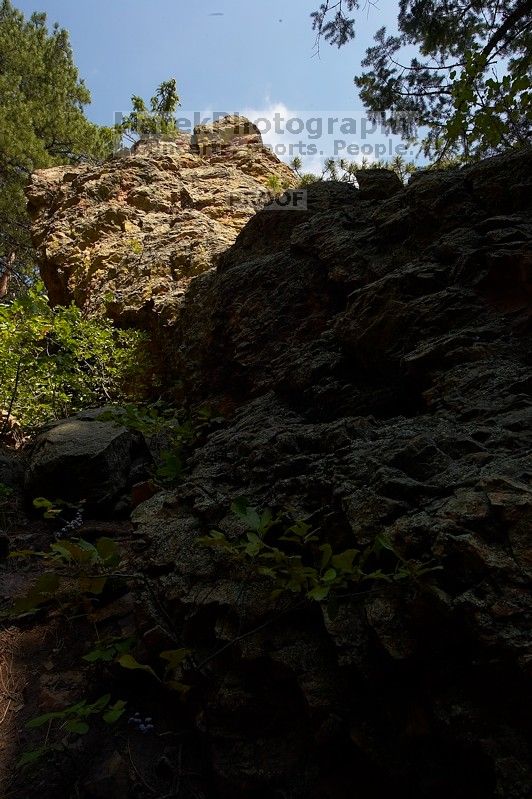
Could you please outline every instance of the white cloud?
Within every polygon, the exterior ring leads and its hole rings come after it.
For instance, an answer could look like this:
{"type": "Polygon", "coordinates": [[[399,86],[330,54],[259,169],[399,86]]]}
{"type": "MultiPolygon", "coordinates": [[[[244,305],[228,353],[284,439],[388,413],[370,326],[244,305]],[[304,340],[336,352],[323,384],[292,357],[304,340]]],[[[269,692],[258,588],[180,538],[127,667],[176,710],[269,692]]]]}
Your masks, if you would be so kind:
{"type": "Polygon", "coordinates": [[[342,157],[354,161],[360,161],[365,157],[370,163],[381,158],[385,159],[392,158],[396,153],[396,148],[400,141],[397,137],[390,137],[367,120],[362,112],[351,110],[344,112],[311,112],[292,109],[282,102],[274,102],[266,98],[263,107],[243,108],[241,113],[257,124],[262,133],[265,144],[271,147],[281,160],[290,162],[294,156],[298,155],[302,158],[304,171],[320,174],[325,160],[331,157],[342,157]]]}
{"type": "MultiPolygon", "coordinates": [[[[342,112],[328,112],[304,111],[288,107],[286,103],[265,97],[262,106],[230,110],[226,113],[239,113],[252,121],[259,127],[265,144],[284,162],[289,163],[296,156],[302,157],[303,171],[321,175],[324,161],[328,158],[342,158],[359,163],[364,157],[370,162],[380,159],[392,159],[401,140],[397,137],[391,137],[368,121],[362,112],[353,109],[342,112]]],[[[200,113],[179,112],[189,119],[192,127],[199,122],[213,122],[213,109],[206,109],[200,113]]],[[[222,112],[216,112],[217,119],[222,112]]]]}

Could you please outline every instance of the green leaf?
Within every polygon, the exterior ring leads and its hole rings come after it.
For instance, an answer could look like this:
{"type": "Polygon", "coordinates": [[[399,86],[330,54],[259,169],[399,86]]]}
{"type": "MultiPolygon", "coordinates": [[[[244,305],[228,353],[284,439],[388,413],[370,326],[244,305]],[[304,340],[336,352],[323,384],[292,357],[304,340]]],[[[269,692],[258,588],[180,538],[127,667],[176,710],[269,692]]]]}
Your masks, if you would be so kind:
{"type": "Polygon", "coordinates": [[[183,471],[183,464],[181,459],[177,452],[169,451],[165,451],[161,453],[162,464],[157,468],[157,475],[168,480],[174,480],[180,477],[183,471]]]}
{"type": "Polygon", "coordinates": [[[70,715],[70,716],[74,716],[80,713],[86,714],[87,708],[87,700],[82,700],[77,703],[66,708],[65,710],[61,711],[60,716],[63,717],[70,715]]]}
{"type": "Polygon", "coordinates": [[[243,517],[245,522],[251,529],[255,531],[259,531],[261,527],[261,517],[258,512],[255,508],[249,507],[244,517],[243,517]]]}
{"type": "Polygon", "coordinates": [[[69,548],[59,543],[55,543],[50,546],[51,551],[58,554],[63,561],[69,562],[72,558],[71,552],[69,548]]]}
{"type": "Polygon", "coordinates": [[[117,662],[124,668],[130,670],[139,670],[148,673],[154,677],[159,681],[159,678],[155,672],[150,666],[143,664],[139,663],[131,654],[123,654],[118,658],[117,662]]]}
{"type": "Polygon", "coordinates": [[[44,746],[37,749],[25,752],[16,763],[16,767],[20,769],[30,765],[39,761],[48,751],[48,747],[44,746]]]}
{"type": "Polygon", "coordinates": [[[118,700],[113,706],[101,716],[105,723],[110,725],[116,723],[120,717],[124,714],[127,702],[123,700],[118,700]]]}
{"type": "Polygon", "coordinates": [[[165,681],[164,685],[171,690],[175,691],[184,697],[189,693],[191,686],[175,680],[165,681]]]}
{"type": "Polygon", "coordinates": [[[260,552],[263,547],[262,542],[257,537],[257,541],[253,543],[249,543],[244,547],[244,551],[247,555],[251,557],[255,557],[260,552]]]}
{"type": "Polygon", "coordinates": [[[337,573],[335,569],[331,568],[329,568],[325,573],[322,578],[323,582],[328,583],[333,583],[337,577],[337,573]]]}
{"type": "Polygon", "coordinates": [[[72,719],[65,723],[64,728],[67,732],[75,733],[81,735],[85,735],[89,731],[90,727],[86,722],[80,721],[76,719],[72,719]]]}
{"type": "Polygon", "coordinates": [[[322,553],[320,564],[320,569],[324,569],[328,564],[331,559],[332,553],[332,548],[330,544],[327,543],[319,547],[319,548],[322,553]]]}
{"type": "Polygon", "coordinates": [[[277,578],[277,572],[273,569],[269,567],[262,566],[257,569],[257,573],[263,576],[266,576],[275,579],[277,578]]]}
{"type": "Polygon", "coordinates": [[[328,595],[330,591],[330,585],[317,585],[307,593],[308,597],[317,601],[321,601],[325,599],[328,595]]]}
{"type": "Polygon", "coordinates": [[[212,530],[210,534],[210,538],[215,541],[227,541],[225,534],[220,531],[214,530],[212,530]]]}
{"type": "MultiPolygon", "coordinates": [[[[92,704],[85,707],[86,715],[96,714],[102,711],[109,703],[111,699],[111,694],[108,693],[102,696],[98,699],[92,704]]],[[[72,712],[75,706],[69,710],[72,712]]],[[[83,705],[86,703],[82,703],[83,705]]]]}
{"type": "Polygon", "coordinates": [[[273,522],[273,516],[271,508],[266,508],[260,516],[260,520],[259,529],[262,534],[266,532],[271,526],[273,522]]]}
{"type": "Polygon", "coordinates": [[[108,662],[114,659],[115,655],[115,647],[110,647],[106,649],[95,649],[83,656],[83,660],[90,663],[101,661],[108,662]]]}
{"type": "Polygon", "coordinates": [[[288,528],[288,532],[292,532],[295,535],[299,537],[305,537],[311,529],[311,525],[308,524],[303,521],[299,520],[295,524],[288,528]]]}
{"type": "Polygon", "coordinates": [[[353,571],[353,565],[355,558],[360,554],[358,549],[348,549],[332,557],[332,564],[334,568],[340,571],[348,572],[348,573],[353,571]]]}
{"type": "Polygon", "coordinates": [[[96,542],[96,549],[100,558],[105,565],[110,566],[115,566],[119,564],[120,558],[119,549],[117,543],[113,539],[106,537],[101,537],[96,542]]]}
{"type": "Polygon", "coordinates": [[[135,637],[132,636],[125,639],[121,639],[116,641],[113,645],[118,653],[124,653],[128,652],[132,648],[136,641],[135,637]]]}
{"type": "Polygon", "coordinates": [[[50,597],[56,593],[60,583],[58,575],[54,573],[45,573],[38,578],[33,586],[25,597],[20,598],[15,601],[13,608],[13,613],[22,613],[34,610],[40,605],[48,601],[50,597]]]}
{"type": "Polygon", "coordinates": [[[230,507],[232,512],[236,515],[241,516],[245,516],[249,506],[249,502],[247,498],[242,496],[243,497],[239,497],[232,502],[230,507]]]}
{"type": "Polygon", "coordinates": [[[374,542],[373,548],[375,553],[378,554],[381,550],[386,550],[396,554],[395,550],[392,544],[386,536],[382,535],[377,535],[374,542]]]}
{"type": "Polygon", "coordinates": [[[62,712],[51,712],[34,718],[28,721],[25,725],[26,729],[31,729],[38,728],[42,726],[52,720],[56,718],[62,718],[65,714],[62,712]]]}
{"type": "Polygon", "coordinates": [[[190,650],[186,648],[182,648],[174,650],[167,650],[160,653],[160,658],[168,662],[167,668],[173,669],[177,669],[184,661],[190,654],[190,650]]]}
{"type": "Polygon", "coordinates": [[[53,507],[53,503],[49,500],[43,497],[38,497],[33,500],[33,506],[37,509],[43,509],[48,510],[53,507]]]}
{"type": "Polygon", "coordinates": [[[370,580],[382,580],[389,583],[392,579],[390,575],[383,572],[382,569],[380,569],[364,575],[365,579],[370,580]]]}

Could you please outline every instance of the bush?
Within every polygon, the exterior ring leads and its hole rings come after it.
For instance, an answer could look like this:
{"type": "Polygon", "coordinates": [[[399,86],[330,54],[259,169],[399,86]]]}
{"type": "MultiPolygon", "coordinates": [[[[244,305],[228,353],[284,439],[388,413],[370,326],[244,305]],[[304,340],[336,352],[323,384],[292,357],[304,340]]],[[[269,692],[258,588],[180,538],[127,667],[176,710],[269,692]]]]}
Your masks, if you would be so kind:
{"type": "Polygon", "coordinates": [[[37,285],[8,304],[0,305],[0,408],[11,411],[26,430],[40,425],[52,419],[66,416],[88,407],[125,398],[138,399],[144,391],[143,373],[147,371],[145,352],[146,335],[140,332],[117,330],[109,320],[84,318],[81,310],[75,306],[50,308],[42,283],[37,285]]]}

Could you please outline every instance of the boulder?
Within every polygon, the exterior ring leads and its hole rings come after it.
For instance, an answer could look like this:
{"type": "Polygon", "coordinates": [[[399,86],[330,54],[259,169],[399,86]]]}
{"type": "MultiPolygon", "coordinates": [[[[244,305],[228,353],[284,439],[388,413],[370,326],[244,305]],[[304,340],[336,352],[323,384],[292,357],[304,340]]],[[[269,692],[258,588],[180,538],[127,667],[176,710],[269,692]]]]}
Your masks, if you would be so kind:
{"type": "Polygon", "coordinates": [[[99,418],[105,409],[95,409],[51,424],[34,440],[29,449],[27,470],[25,480],[25,490],[29,500],[41,496],[53,501],[59,499],[74,503],[84,502],[85,513],[96,515],[127,512],[130,502],[129,498],[131,486],[147,476],[151,458],[146,442],[141,434],[109,421],[101,421],[99,418]]]}
{"type": "Polygon", "coordinates": [[[403,184],[396,173],[388,169],[366,169],[356,171],[355,175],[359,188],[364,199],[378,200],[387,199],[402,190],[403,184]]]}

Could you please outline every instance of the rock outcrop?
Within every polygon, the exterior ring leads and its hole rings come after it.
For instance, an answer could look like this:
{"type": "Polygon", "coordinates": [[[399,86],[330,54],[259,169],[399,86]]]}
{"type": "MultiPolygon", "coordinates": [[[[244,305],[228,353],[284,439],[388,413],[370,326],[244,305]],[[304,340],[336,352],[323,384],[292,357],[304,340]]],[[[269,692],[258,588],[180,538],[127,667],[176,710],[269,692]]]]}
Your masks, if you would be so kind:
{"type": "Polygon", "coordinates": [[[114,157],[101,166],[57,167],[36,172],[28,189],[28,207],[33,220],[33,241],[39,256],[41,273],[53,305],[73,302],[93,313],[105,313],[123,325],[134,324],[145,327],[173,321],[191,278],[212,267],[220,253],[232,244],[244,224],[267,200],[268,181],[274,178],[285,187],[295,184],[294,172],[263,146],[259,131],[246,118],[233,116],[196,128],[192,138],[183,134],[171,139],[164,137],[140,140],[127,155],[114,157]]]}
{"type": "Polygon", "coordinates": [[[206,667],[212,684],[200,714],[223,797],[251,796],[334,797],[369,796],[525,798],[530,791],[528,754],[531,645],[531,469],[530,354],[532,153],[524,151],[458,171],[423,174],[406,189],[369,172],[359,191],[346,184],[320,184],[310,187],[306,212],[259,212],[244,229],[215,271],[202,276],[189,288],[181,316],[179,369],[191,402],[219,408],[227,420],[193,456],[190,477],[173,495],[159,495],[135,512],[139,535],[150,545],[146,555],[153,570],[166,571],[163,592],[199,661],[218,649],[223,653],[206,667]],[[365,547],[384,532],[404,558],[442,567],[425,579],[405,586],[354,590],[330,616],[326,606],[294,604],[292,613],[272,608],[268,584],[204,550],[196,538],[216,526],[233,539],[243,534],[228,508],[242,494],[256,507],[292,508],[336,548],[365,547]]]}
{"type": "MultiPolygon", "coordinates": [[[[144,570],[151,576],[158,607],[143,606],[139,637],[149,652],[155,627],[167,624],[173,641],[192,650],[191,705],[209,757],[215,796],[233,799],[340,799],[406,796],[413,799],[526,799],[530,796],[530,725],[532,528],[530,362],[532,151],[523,150],[460,170],[421,173],[407,188],[381,173],[363,175],[359,188],[332,182],[309,187],[307,211],[262,211],[252,218],[214,268],[182,285],[174,334],[178,350],[176,364],[190,405],[216,408],[225,419],[193,452],[184,482],[138,506],[133,517],[144,570]],[[336,550],[365,548],[383,533],[403,562],[439,568],[401,583],[369,582],[342,591],[334,606],[289,594],[272,601],[270,580],[244,564],[202,546],[197,539],[216,527],[234,542],[245,533],[241,523],[230,511],[231,502],[244,495],[255,508],[290,509],[336,550]]],[[[108,165],[96,180],[131,168],[135,175],[127,197],[142,197],[145,205],[158,202],[158,183],[142,186],[160,167],[146,157],[108,165]]],[[[54,211],[42,207],[35,227],[46,270],[75,250],[54,240],[55,228],[41,225],[54,211]]],[[[175,304],[175,285],[168,297],[130,294],[129,308],[175,304]]],[[[157,241],[165,247],[171,234],[168,229],[146,247],[146,270],[157,276],[157,241]]],[[[110,220],[108,240],[99,233],[97,247],[118,246],[117,223],[110,220]]],[[[216,172],[224,163],[206,166],[190,153],[194,169],[216,172]]],[[[201,132],[196,145],[209,151],[210,139],[201,132]]],[[[393,571],[398,561],[385,556],[381,567],[393,571]]]]}

